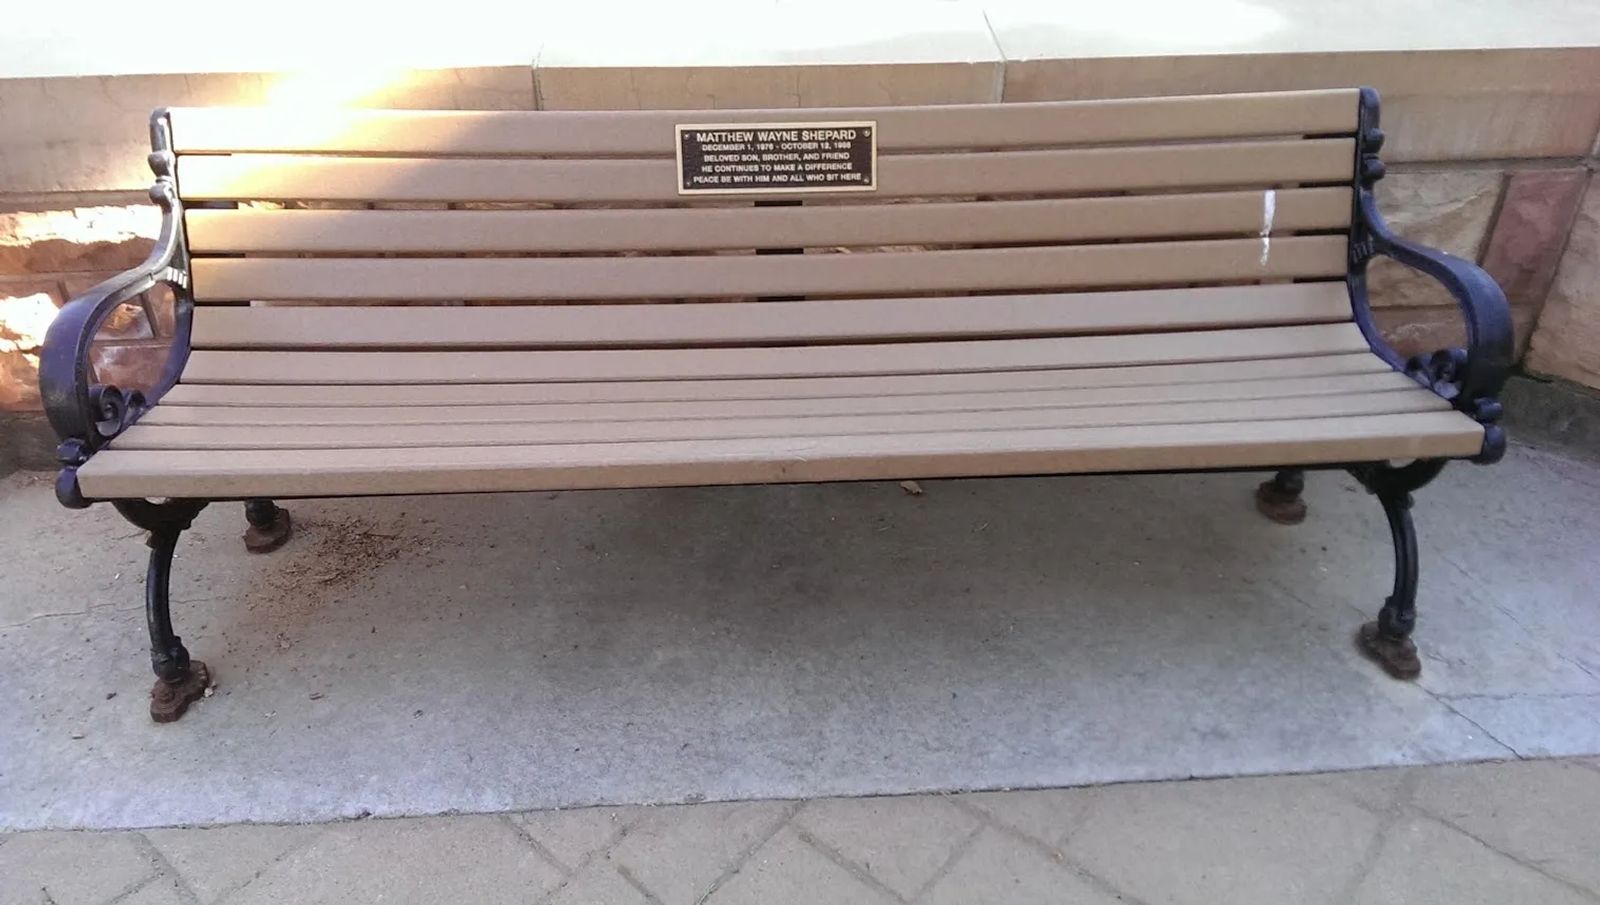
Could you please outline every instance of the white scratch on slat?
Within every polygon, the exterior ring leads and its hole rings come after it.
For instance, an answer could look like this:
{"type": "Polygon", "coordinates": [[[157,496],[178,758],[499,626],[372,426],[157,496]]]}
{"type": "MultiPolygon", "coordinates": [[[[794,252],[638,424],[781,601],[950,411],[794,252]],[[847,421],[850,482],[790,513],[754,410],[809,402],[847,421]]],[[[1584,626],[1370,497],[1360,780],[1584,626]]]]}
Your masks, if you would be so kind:
{"type": "Polygon", "coordinates": [[[1276,190],[1269,189],[1264,192],[1263,201],[1263,220],[1259,235],[1261,239],[1260,267],[1266,268],[1270,254],[1270,235],[1272,231],[1276,204],[1276,190]]]}

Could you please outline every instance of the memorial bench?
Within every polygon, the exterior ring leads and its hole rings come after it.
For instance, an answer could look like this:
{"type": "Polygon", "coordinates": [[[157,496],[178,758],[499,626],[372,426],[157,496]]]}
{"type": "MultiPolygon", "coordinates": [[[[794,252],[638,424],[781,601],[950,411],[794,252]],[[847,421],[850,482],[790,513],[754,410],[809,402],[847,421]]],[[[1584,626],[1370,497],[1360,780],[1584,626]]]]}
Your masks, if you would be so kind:
{"type": "Polygon", "coordinates": [[[1514,350],[1502,291],[1474,264],[1394,237],[1376,211],[1371,188],[1382,175],[1376,93],[1350,89],[1105,101],[869,109],[670,112],[293,112],[227,108],[159,110],[152,119],[154,199],[166,212],[159,245],[146,264],[73,299],[48,332],[41,373],[49,420],[62,438],[57,496],[70,508],[107,500],[151,536],[147,608],[156,676],[151,715],[174,720],[210,680],[171,629],[167,582],[176,539],[208,501],[242,500],[259,546],[286,535],[282,498],[1149,471],[1277,470],[1257,495],[1266,512],[1293,515],[1304,468],[1346,468],[1383,503],[1395,543],[1395,590],[1357,640],[1395,676],[1415,676],[1416,547],[1409,497],[1451,458],[1493,462],[1505,449],[1496,397],[1514,350]],[[1378,254],[1437,278],[1461,305],[1468,346],[1406,361],[1384,342],[1369,311],[1365,269],[1378,254]],[[176,293],[176,334],[163,377],[144,394],[97,383],[90,345],[102,322],[161,283],[176,293]]]}

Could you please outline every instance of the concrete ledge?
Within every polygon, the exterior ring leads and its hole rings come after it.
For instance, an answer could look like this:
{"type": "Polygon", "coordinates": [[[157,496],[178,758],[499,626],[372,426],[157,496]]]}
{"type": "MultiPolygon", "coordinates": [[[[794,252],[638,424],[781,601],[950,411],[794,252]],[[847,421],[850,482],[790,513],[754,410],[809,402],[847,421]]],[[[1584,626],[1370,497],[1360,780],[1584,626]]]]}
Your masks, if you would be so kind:
{"type": "Polygon", "coordinates": [[[1036,0],[985,0],[985,14],[1008,60],[1290,53],[1409,51],[1575,47],[1600,43],[1600,9],[1563,0],[1413,0],[1404,4],[1383,0],[1348,0],[1335,4],[1319,0],[1210,0],[1204,4],[1166,0],[1130,0],[1096,5],[1043,3],[1036,0]]]}
{"type": "Polygon", "coordinates": [[[56,438],[42,413],[0,411],[0,477],[19,470],[44,470],[56,467],[55,454],[56,438]]]}
{"type": "Polygon", "coordinates": [[[198,7],[165,15],[159,45],[137,39],[150,32],[142,10],[99,0],[64,11],[17,16],[0,37],[0,103],[10,128],[0,139],[0,183],[7,195],[130,191],[144,188],[144,122],[150,108],[164,104],[330,104],[456,109],[803,106],[1058,99],[1373,85],[1385,93],[1391,161],[1577,158],[1591,154],[1600,125],[1600,6],[1548,1],[1386,4],[1365,0],[1331,6],[1318,0],[1222,0],[1208,5],[1146,0],[1091,6],[996,0],[980,4],[822,1],[756,4],[711,0],[692,9],[518,8],[487,0],[458,0],[446,16],[383,16],[296,0],[252,21],[245,41],[235,20],[198,7]]]}
{"type": "Polygon", "coordinates": [[[539,108],[553,110],[608,109],[677,109],[798,108],[832,106],[880,106],[992,102],[1001,100],[1003,63],[994,61],[968,62],[735,67],[542,67],[535,72],[539,108]]]}
{"type": "Polygon", "coordinates": [[[1005,101],[1030,101],[1321,88],[1360,85],[1376,87],[1384,97],[1383,124],[1391,139],[1384,149],[1385,159],[1395,162],[1586,156],[1591,151],[1600,121],[1600,48],[1505,49],[1488,47],[1478,50],[1425,51],[1348,51],[1168,56],[1019,59],[1007,57],[1005,101]]]}
{"type": "Polygon", "coordinates": [[[294,73],[211,73],[0,79],[0,110],[6,111],[7,132],[0,140],[0,183],[6,193],[109,192],[147,190],[151,176],[145,159],[149,151],[148,122],[151,111],[160,106],[207,105],[343,105],[376,107],[462,109],[533,109],[532,75],[526,66],[484,67],[461,69],[407,69],[392,67],[317,69],[294,73]]]}
{"type": "Polygon", "coordinates": [[[1560,380],[1548,381],[1519,375],[1508,381],[1502,394],[1507,429],[1513,438],[1531,445],[1550,448],[1591,459],[1600,460],[1600,394],[1569,382],[1560,380]]]}

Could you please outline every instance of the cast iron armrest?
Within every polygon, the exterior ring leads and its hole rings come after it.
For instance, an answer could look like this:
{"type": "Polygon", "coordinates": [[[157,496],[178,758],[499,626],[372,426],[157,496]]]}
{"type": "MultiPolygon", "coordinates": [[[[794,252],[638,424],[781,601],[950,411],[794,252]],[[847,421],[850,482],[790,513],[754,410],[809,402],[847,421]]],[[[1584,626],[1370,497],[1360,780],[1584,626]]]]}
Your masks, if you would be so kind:
{"type": "Polygon", "coordinates": [[[1373,350],[1388,362],[1485,426],[1484,446],[1474,461],[1491,464],[1504,454],[1505,432],[1497,423],[1503,413],[1498,397],[1516,356],[1513,323],[1504,292],[1491,276],[1471,261],[1403,239],[1392,231],[1377,208],[1372,186],[1384,175],[1384,166],[1378,155],[1384,137],[1377,125],[1377,94],[1371,89],[1362,89],[1360,127],[1358,133],[1358,168],[1351,232],[1349,285],[1357,321],[1373,350]],[[1438,350],[1431,355],[1405,358],[1388,344],[1377,327],[1370,308],[1365,271],[1370,260],[1379,254],[1437,280],[1454,298],[1465,320],[1467,347],[1438,350]]]}
{"type": "Polygon", "coordinates": [[[1416,356],[1403,364],[1404,369],[1463,410],[1473,414],[1480,401],[1492,401],[1498,396],[1514,360],[1514,332],[1509,307],[1502,289],[1482,268],[1469,261],[1401,238],[1392,233],[1377,211],[1371,194],[1365,191],[1361,200],[1374,255],[1382,255],[1436,279],[1455,299],[1466,324],[1467,348],[1442,350],[1427,358],[1416,356]]]}
{"type": "Polygon", "coordinates": [[[153,150],[148,160],[157,177],[149,195],[163,210],[163,220],[157,244],[143,264],[97,285],[64,306],[48,328],[42,350],[39,372],[40,391],[47,419],[61,441],[56,454],[63,467],[56,486],[58,500],[72,509],[89,505],[78,489],[76,471],[89,457],[137,419],[147,407],[176,382],[188,357],[192,306],[189,299],[187,257],[182,226],[182,212],[175,186],[169,128],[164,111],[158,111],[151,124],[153,150]],[[90,356],[92,344],[104,322],[123,304],[164,283],[173,288],[177,309],[176,328],[161,377],[148,395],[96,382],[90,356]]]}

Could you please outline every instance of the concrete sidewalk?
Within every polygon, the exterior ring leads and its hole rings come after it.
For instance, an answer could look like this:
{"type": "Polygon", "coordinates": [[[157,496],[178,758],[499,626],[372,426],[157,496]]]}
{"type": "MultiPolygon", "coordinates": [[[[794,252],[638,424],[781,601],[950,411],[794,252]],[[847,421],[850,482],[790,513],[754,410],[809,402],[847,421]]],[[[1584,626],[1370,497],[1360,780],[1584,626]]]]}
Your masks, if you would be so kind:
{"type": "Polygon", "coordinates": [[[131,832],[35,832],[0,837],[0,900],[10,905],[96,905],[405,902],[733,905],[737,903],[1113,903],[1447,903],[1451,905],[1600,903],[1600,758],[1387,769],[1320,775],[1115,785],[1065,790],[588,809],[292,825],[252,825],[131,832]]]}
{"type": "Polygon", "coordinates": [[[297,536],[272,556],[246,554],[238,505],[211,506],[179,546],[172,616],[191,651],[211,665],[217,691],[177,724],[154,726],[146,713],[150,677],[141,597],[146,547],[110,507],[64,512],[43,475],[0,481],[0,752],[0,828],[90,830],[503,812],[591,806],[872,796],[1328,771],[1521,757],[1586,757],[1600,754],[1599,466],[1520,445],[1495,467],[1452,466],[1416,500],[1423,568],[1419,641],[1426,663],[1420,682],[1394,682],[1357,653],[1350,637],[1389,592],[1391,556],[1380,507],[1345,474],[1311,475],[1308,521],[1292,528],[1268,523],[1250,504],[1260,474],[1116,476],[925,482],[922,497],[887,483],[291,502],[297,536]]]}

